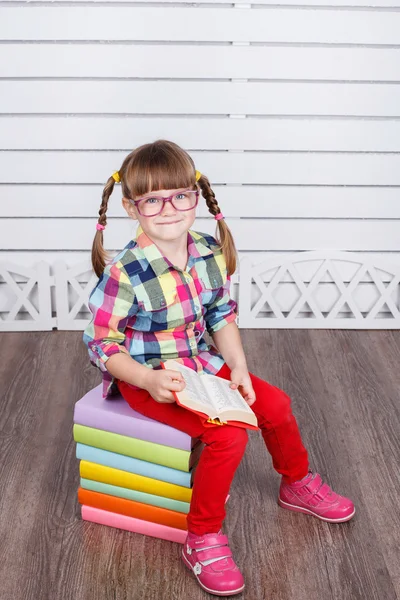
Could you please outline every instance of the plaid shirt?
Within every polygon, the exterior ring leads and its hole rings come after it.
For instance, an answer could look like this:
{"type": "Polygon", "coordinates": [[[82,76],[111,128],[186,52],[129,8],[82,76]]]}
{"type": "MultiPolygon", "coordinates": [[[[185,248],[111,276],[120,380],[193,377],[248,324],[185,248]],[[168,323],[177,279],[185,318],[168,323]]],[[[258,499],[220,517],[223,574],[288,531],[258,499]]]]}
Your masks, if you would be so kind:
{"type": "Polygon", "coordinates": [[[236,319],[236,303],[230,297],[230,278],[227,274],[225,259],[219,245],[211,235],[188,231],[188,263],[185,271],[175,267],[162,253],[139,225],[136,235],[105,269],[89,298],[89,308],[94,316],[83,334],[83,339],[88,348],[90,361],[102,371],[104,398],[117,391],[114,379],[106,368],[106,362],[115,353],[126,352],[137,361],[150,368],[161,368],[161,362],[172,358],[192,369],[215,375],[223,365],[225,361],[216,348],[207,344],[203,336],[206,329],[211,335],[236,319]]]}

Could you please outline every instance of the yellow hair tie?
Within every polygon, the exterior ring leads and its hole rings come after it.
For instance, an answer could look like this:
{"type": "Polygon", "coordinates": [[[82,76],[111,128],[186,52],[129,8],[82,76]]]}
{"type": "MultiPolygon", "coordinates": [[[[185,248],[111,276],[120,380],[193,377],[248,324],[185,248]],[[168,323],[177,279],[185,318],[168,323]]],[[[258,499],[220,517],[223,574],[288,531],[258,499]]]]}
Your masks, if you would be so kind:
{"type": "Polygon", "coordinates": [[[116,183],[120,183],[120,176],[118,171],[117,171],[113,173],[112,177],[116,183]]]}
{"type": "Polygon", "coordinates": [[[199,181],[200,177],[201,179],[202,174],[198,171],[196,170],[195,172],[196,182],[199,181]]]}

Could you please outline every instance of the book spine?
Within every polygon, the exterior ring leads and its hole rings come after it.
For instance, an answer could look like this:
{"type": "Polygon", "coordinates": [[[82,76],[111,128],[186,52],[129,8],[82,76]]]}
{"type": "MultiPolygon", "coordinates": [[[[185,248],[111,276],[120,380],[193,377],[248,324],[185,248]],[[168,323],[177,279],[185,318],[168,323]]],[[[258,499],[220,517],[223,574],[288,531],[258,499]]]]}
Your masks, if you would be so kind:
{"type": "Polygon", "coordinates": [[[157,506],[185,514],[188,514],[190,505],[188,502],[182,502],[161,496],[157,496],[153,494],[149,494],[130,489],[103,483],[87,479],[81,478],[80,481],[80,486],[85,489],[132,500],[146,504],[157,506]]]}
{"type": "Polygon", "coordinates": [[[74,422],[78,424],[118,434],[183,450],[188,452],[196,445],[196,441],[186,434],[171,427],[157,421],[146,421],[135,418],[133,409],[132,416],[121,415],[108,411],[100,410],[94,406],[86,406],[78,401],[75,406],[74,413],[74,422]]]}
{"type": "Polygon", "coordinates": [[[186,515],[166,509],[139,503],[138,502],[108,495],[79,488],[78,491],[78,502],[85,505],[136,518],[184,530],[187,530],[186,515]]]}
{"type": "Polygon", "coordinates": [[[186,472],[141,460],[112,452],[77,443],[76,452],[76,457],[87,461],[114,468],[159,480],[187,487],[191,487],[191,474],[186,472]]]}
{"type": "Polygon", "coordinates": [[[80,476],[83,478],[131,489],[141,492],[162,496],[176,500],[190,503],[192,495],[192,489],[177,485],[130,473],[116,469],[81,460],[80,463],[80,476]]]}
{"type": "Polygon", "coordinates": [[[79,443],[139,459],[187,472],[190,470],[190,452],[125,436],[76,424],[74,424],[73,429],[74,440],[79,443]]]}
{"type": "Polygon", "coordinates": [[[87,521],[112,527],[153,537],[183,544],[186,540],[187,532],[182,530],[125,516],[107,511],[86,506],[82,506],[81,511],[82,519],[87,521]]]}

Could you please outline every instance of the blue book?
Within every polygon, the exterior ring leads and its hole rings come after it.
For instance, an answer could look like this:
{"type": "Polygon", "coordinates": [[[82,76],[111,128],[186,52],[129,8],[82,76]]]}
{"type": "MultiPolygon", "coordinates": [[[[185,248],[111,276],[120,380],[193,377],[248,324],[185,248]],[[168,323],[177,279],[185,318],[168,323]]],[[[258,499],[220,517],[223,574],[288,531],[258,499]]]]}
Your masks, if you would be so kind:
{"type": "Polygon", "coordinates": [[[76,453],[76,457],[79,459],[143,476],[190,488],[192,484],[193,472],[193,468],[190,473],[176,469],[152,463],[98,448],[83,444],[77,442],[76,453]]]}

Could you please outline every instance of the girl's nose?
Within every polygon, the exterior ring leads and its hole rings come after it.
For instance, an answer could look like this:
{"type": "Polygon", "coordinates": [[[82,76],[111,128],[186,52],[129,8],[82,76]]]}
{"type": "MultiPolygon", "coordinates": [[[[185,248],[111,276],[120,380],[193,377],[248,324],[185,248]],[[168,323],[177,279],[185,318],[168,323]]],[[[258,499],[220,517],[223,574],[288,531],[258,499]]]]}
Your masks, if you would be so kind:
{"type": "Polygon", "coordinates": [[[166,214],[171,214],[171,215],[175,214],[176,210],[173,206],[171,202],[171,200],[168,200],[164,202],[164,205],[161,212],[163,215],[166,214]]]}

